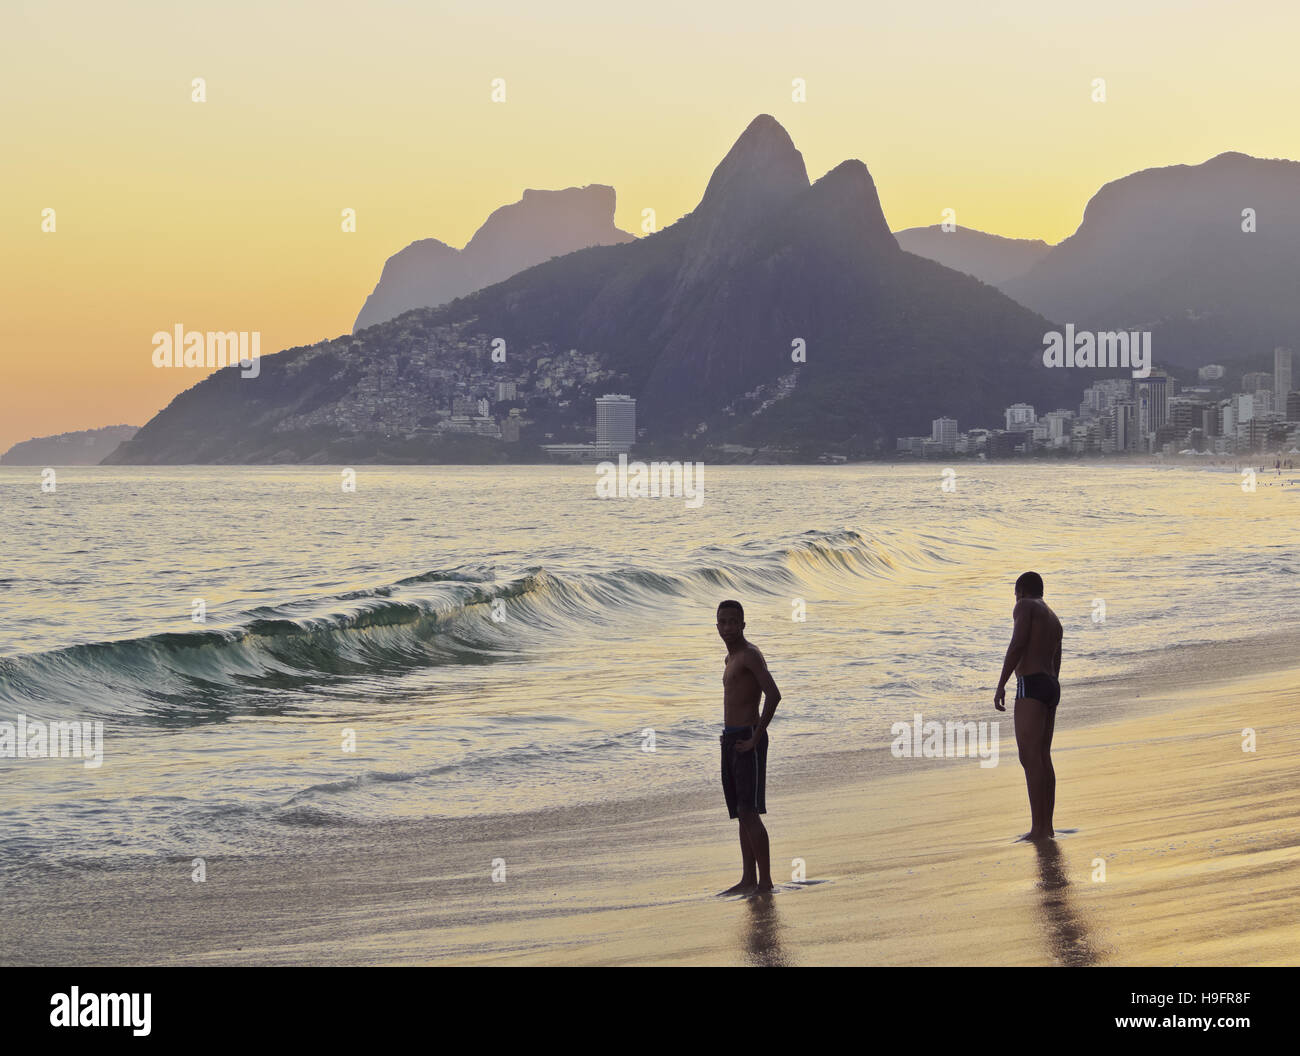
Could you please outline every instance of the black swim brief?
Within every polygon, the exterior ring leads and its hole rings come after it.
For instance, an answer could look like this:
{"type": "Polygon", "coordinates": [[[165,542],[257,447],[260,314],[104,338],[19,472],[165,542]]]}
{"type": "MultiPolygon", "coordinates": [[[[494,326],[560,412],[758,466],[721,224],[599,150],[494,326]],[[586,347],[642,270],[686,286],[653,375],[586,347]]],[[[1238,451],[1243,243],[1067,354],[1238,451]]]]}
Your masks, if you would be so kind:
{"type": "Polygon", "coordinates": [[[1024,676],[1017,676],[1016,698],[1030,698],[1038,701],[1050,707],[1055,707],[1059,704],[1061,690],[1058,680],[1051,674],[1042,672],[1024,676]]]}
{"type": "Polygon", "coordinates": [[[765,813],[765,776],[768,736],[761,737],[758,743],[748,751],[738,753],[735,749],[736,744],[750,738],[758,727],[752,726],[725,727],[721,738],[721,779],[730,818],[737,818],[741,806],[760,814],[765,813]]]}

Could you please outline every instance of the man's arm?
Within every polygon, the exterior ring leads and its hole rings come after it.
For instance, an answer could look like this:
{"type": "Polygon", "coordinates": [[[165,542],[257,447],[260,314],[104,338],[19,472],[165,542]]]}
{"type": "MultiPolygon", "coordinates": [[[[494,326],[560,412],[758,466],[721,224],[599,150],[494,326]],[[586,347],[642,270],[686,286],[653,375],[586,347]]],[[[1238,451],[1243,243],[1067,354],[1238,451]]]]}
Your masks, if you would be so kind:
{"type": "Polygon", "coordinates": [[[737,751],[748,751],[754,747],[759,737],[766,735],[766,729],[773,717],[781,696],[781,692],[770,673],[762,656],[756,649],[747,653],[744,664],[754,675],[764,696],[764,706],[757,729],[754,736],[736,744],[737,751]]]}
{"type": "Polygon", "coordinates": [[[1060,640],[1059,638],[1054,660],[1054,675],[1059,681],[1059,677],[1062,659],[1062,653],[1063,633],[1060,640]]]}
{"type": "Polygon", "coordinates": [[[995,695],[995,708],[1005,711],[1005,685],[1023,657],[1028,646],[1029,636],[1029,607],[1032,603],[1027,599],[1021,599],[1017,603],[1013,612],[1013,634],[1006,653],[1002,670],[995,695]]]}

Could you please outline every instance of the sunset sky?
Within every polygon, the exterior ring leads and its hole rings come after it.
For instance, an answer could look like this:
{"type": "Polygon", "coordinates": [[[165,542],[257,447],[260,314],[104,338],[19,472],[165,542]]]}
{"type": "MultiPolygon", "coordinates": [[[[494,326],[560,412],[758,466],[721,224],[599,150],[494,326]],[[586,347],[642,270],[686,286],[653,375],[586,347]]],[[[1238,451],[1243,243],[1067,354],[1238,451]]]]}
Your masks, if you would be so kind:
{"type": "Polygon", "coordinates": [[[618,191],[617,225],[640,234],[641,209],[654,207],[661,227],[694,208],[713,168],[756,114],[771,113],[788,129],[815,179],[849,156],[867,163],[892,229],[935,223],[949,206],[963,227],[1057,242],[1075,230],[1087,200],[1103,183],[1149,166],[1200,162],[1225,150],[1300,159],[1300,74],[1294,55],[1300,20],[1295,4],[1156,2],[773,2],[384,2],[7,2],[0,44],[0,289],[0,452],[28,437],[119,423],[142,425],[202,372],[153,368],[151,334],[183,322],[189,329],[261,330],[263,354],[347,333],[386,258],[417,238],[434,237],[461,247],[494,208],[518,200],[524,189],[608,183],[618,191]],[[356,209],[357,233],[340,231],[342,209],[356,209]],[[207,102],[191,102],[193,78],[206,78],[207,102]],[[791,81],[806,78],[807,102],[791,101],[791,81]],[[491,102],[491,81],[505,78],[507,102],[491,102]],[[1089,98],[1096,77],[1106,78],[1107,102],[1089,98]],[[56,209],[57,231],[41,232],[44,208],[56,209]]]}

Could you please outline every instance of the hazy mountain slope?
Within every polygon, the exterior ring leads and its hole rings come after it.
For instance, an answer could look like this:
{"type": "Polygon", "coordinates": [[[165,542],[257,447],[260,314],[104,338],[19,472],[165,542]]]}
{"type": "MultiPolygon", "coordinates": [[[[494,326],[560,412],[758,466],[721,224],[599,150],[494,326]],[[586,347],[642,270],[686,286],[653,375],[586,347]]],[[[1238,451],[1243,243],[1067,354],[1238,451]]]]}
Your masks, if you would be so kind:
{"type": "Polygon", "coordinates": [[[973,276],[988,284],[995,285],[1022,275],[1046,255],[1050,248],[1046,242],[1039,240],[1007,238],[961,227],[945,232],[940,225],[905,229],[894,233],[899,245],[907,251],[925,257],[950,268],[973,276]]]}
{"type": "Polygon", "coordinates": [[[1202,164],[1144,170],[1105,185],[1089,202],[1079,229],[1024,275],[999,284],[1011,297],[1051,318],[1090,329],[1152,329],[1155,358],[1196,365],[1238,351],[1270,351],[1275,344],[1294,346],[1300,327],[1300,299],[1294,294],[1300,283],[1300,163],[1262,159],[1226,152],[1202,164]],[[1256,232],[1242,232],[1245,208],[1256,210],[1256,232]]]}
{"type": "Polygon", "coordinates": [[[596,184],[559,190],[525,190],[521,201],[495,209],[462,251],[432,238],[415,241],[387,260],[377,287],[367,299],[353,327],[353,333],[415,308],[437,306],[506,278],[539,262],[589,246],[629,242],[633,236],[614,227],[615,192],[613,187],[596,184]]]}

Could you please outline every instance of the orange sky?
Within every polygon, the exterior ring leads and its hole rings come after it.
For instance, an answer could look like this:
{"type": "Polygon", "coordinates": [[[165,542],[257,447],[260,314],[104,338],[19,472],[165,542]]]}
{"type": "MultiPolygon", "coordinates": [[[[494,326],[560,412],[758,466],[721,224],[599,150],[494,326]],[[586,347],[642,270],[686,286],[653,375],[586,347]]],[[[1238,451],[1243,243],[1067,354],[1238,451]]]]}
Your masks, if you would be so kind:
{"type": "Polygon", "coordinates": [[[1225,150],[1299,159],[1297,9],[1292,3],[994,2],[823,3],[729,2],[382,2],[8,2],[0,45],[0,289],[0,450],[31,436],[148,419],[202,373],[153,368],[151,335],[180,323],[197,330],[261,330],[263,353],[346,333],[389,255],[416,238],[435,237],[461,247],[492,209],[518,199],[525,187],[558,188],[600,181],[618,189],[618,226],[639,232],[641,209],[654,207],[662,227],[695,206],[716,163],[756,113],[771,113],[787,127],[815,179],[846,157],[860,157],[873,173],[891,228],[935,223],[949,206],[962,226],[1055,242],[1074,231],[1088,197],[1104,182],[1148,166],[1199,162],[1225,150]],[[357,210],[357,233],[340,231],[341,209],[357,210]],[[206,78],[207,102],[191,103],[192,78],[206,78]],[[1089,100],[1094,77],[1107,79],[1107,102],[1089,100]],[[807,79],[807,102],[790,100],[794,77],[807,79]],[[506,79],[506,103],[489,100],[494,77],[506,79]],[[56,209],[56,232],[41,232],[42,209],[56,209]]]}

